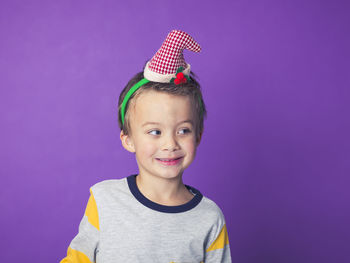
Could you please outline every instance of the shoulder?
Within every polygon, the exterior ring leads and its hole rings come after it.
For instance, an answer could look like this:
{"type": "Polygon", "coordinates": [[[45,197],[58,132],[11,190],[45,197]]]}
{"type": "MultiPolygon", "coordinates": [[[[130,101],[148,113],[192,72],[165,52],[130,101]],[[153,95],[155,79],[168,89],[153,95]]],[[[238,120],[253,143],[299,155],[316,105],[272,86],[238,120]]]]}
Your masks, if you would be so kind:
{"type": "Polygon", "coordinates": [[[217,236],[224,228],[225,230],[226,223],[224,215],[221,209],[214,201],[207,197],[203,196],[202,203],[201,201],[200,207],[202,215],[202,216],[208,224],[207,226],[209,230],[210,234],[210,239],[212,239],[217,236]]]}
{"type": "Polygon", "coordinates": [[[208,238],[206,244],[206,252],[210,251],[215,250],[219,248],[223,248],[229,243],[227,229],[224,215],[222,211],[218,205],[212,200],[206,197],[203,197],[203,204],[207,211],[210,222],[211,220],[211,225],[208,234],[208,238]]]}
{"type": "Polygon", "coordinates": [[[197,189],[191,186],[187,185],[186,185],[192,193],[196,194],[197,199],[201,200],[200,201],[193,211],[195,213],[201,215],[201,217],[205,217],[206,221],[224,221],[224,216],[222,211],[220,207],[212,200],[203,194],[197,189]]]}
{"type": "Polygon", "coordinates": [[[95,184],[94,185],[90,187],[90,192],[95,198],[98,197],[109,195],[114,193],[115,194],[121,191],[125,191],[127,186],[126,176],[125,178],[117,179],[104,180],[95,184]]]}
{"type": "Polygon", "coordinates": [[[225,220],[224,215],[221,209],[214,201],[209,198],[205,196],[203,196],[202,201],[200,204],[200,208],[204,211],[205,211],[205,217],[209,220],[210,220],[214,223],[219,224],[221,225],[225,223],[225,220]]]}

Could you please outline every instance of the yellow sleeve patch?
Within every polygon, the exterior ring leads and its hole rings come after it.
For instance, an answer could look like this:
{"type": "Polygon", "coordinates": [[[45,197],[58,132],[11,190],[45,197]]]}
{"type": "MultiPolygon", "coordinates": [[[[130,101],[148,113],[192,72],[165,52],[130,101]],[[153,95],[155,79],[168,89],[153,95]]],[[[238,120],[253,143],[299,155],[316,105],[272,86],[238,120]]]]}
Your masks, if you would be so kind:
{"type": "Polygon", "coordinates": [[[63,259],[60,263],[92,263],[87,256],[83,253],[77,250],[75,250],[69,247],[67,253],[67,257],[63,259]]]}
{"type": "Polygon", "coordinates": [[[228,235],[226,225],[226,223],[222,228],[220,233],[216,239],[210,246],[206,251],[207,252],[218,249],[220,249],[224,248],[225,245],[229,244],[228,235]]]}
{"type": "Polygon", "coordinates": [[[94,198],[93,194],[90,189],[91,194],[85,211],[85,215],[86,215],[90,224],[94,226],[98,231],[99,229],[99,221],[97,207],[96,202],[94,198]]]}

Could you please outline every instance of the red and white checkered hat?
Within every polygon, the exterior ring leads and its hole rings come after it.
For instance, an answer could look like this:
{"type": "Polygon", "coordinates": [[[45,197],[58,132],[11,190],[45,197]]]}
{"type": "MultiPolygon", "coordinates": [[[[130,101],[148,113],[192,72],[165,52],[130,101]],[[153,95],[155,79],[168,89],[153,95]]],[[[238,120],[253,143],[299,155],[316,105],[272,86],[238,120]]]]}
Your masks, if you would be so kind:
{"type": "Polygon", "coordinates": [[[196,52],[200,52],[201,48],[197,42],[187,33],[179,30],[174,30],[170,32],[160,48],[150,61],[148,61],[144,70],[144,77],[150,81],[166,83],[170,82],[171,79],[174,78],[179,67],[183,68],[183,74],[189,76],[190,72],[190,65],[185,62],[183,54],[183,50],[186,49],[196,52]]]}

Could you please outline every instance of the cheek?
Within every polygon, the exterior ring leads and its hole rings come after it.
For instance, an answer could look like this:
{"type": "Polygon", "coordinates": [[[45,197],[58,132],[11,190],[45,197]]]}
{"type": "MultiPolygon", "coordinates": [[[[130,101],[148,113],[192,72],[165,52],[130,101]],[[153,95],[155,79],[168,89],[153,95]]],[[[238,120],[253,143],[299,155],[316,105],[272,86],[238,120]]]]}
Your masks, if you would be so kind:
{"type": "Polygon", "coordinates": [[[185,147],[187,152],[193,154],[197,153],[196,152],[196,148],[195,139],[191,140],[190,140],[184,143],[184,147],[185,147]]]}
{"type": "Polygon", "coordinates": [[[143,141],[143,143],[136,146],[136,154],[140,156],[150,156],[156,153],[157,152],[157,148],[156,144],[149,141],[143,141]]]}

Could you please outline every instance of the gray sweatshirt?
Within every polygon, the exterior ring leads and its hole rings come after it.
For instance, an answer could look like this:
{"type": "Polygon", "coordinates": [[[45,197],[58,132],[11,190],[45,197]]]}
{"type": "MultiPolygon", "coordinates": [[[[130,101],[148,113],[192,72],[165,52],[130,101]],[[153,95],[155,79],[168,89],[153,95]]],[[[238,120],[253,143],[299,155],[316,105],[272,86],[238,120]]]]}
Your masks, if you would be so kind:
{"type": "Polygon", "coordinates": [[[159,263],[198,263],[202,262],[211,263],[231,263],[231,258],[227,231],[223,214],[219,207],[211,200],[204,196],[196,189],[190,186],[186,186],[194,196],[188,203],[177,206],[166,206],[155,203],[145,197],[139,190],[136,183],[136,174],[122,179],[106,180],[92,186],[90,190],[91,194],[83,217],[79,226],[79,232],[71,242],[67,254],[61,263],[129,263],[159,263]]]}

